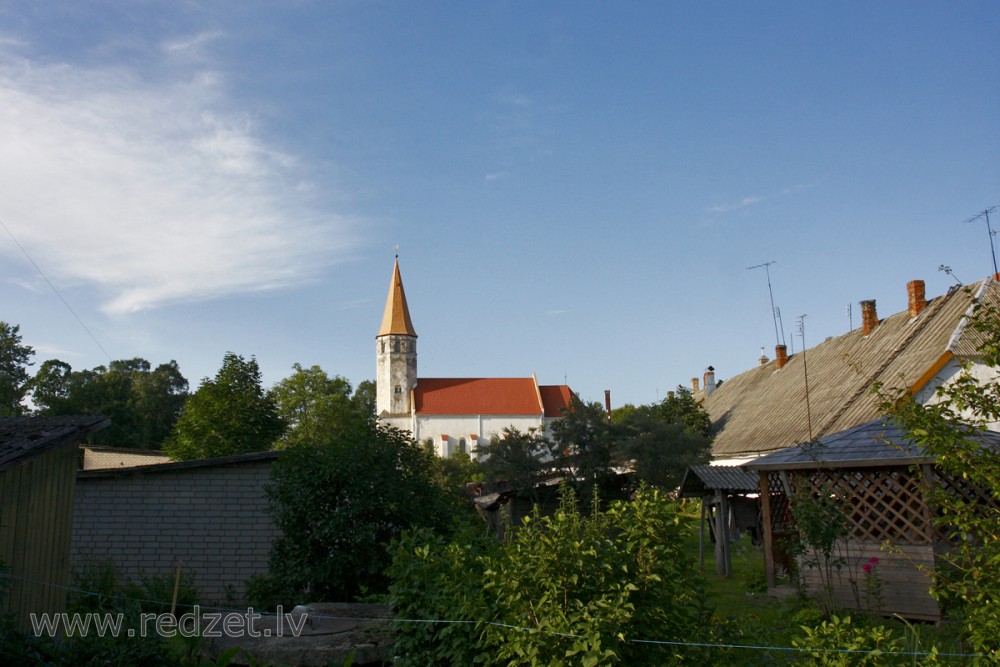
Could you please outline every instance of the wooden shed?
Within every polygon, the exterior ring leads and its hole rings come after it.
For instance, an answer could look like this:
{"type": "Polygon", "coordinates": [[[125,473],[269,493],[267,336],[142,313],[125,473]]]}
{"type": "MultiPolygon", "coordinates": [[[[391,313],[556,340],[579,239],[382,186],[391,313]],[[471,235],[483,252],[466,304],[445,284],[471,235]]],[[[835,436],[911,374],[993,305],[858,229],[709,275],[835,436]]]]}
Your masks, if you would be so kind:
{"type": "Polygon", "coordinates": [[[699,465],[687,467],[678,495],[682,498],[702,498],[702,503],[699,536],[699,564],[704,568],[706,521],[715,539],[716,574],[728,577],[732,575],[732,564],[729,546],[734,535],[741,530],[757,530],[760,526],[759,516],[760,512],[757,496],[759,489],[757,474],[739,467],[699,465]]]}
{"type": "MultiPolygon", "coordinates": [[[[835,557],[842,561],[831,582],[834,601],[840,608],[857,608],[914,619],[938,621],[942,613],[930,593],[929,571],[937,564],[936,554],[947,548],[945,535],[934,525],[925,487],[929,479],[971,502],[996,504],[988,492],[971,487],[965,479],[944,475],[897,424],[881,418],[807,443],[774,452],[745,465],[759,472],[764,530],[765,567],[768,586],[774,589],[779,573],[797,570],[802,584],[809,591],[818,592],[822,585],[817,569],[805,566],[811,555],[792,558],[784,548],[787,538],[796,534],[791,501],[798,494],[841,501],[848,535],[837,543],[835,557]]],[[[1000,447],[1000,434],[989,432],[976,435],[985,446],[1000,447]]]]}
{"type": "Polygon", "coordinates": [[[7,569],[0,574],[0,582],[6,589],[0,613],[13,613],[21,630],[30,631],[30,613],[64,611],[68,581],[76,473],[80,465],[78,445],[90,434],[108,425],[110,421],[104,417],[69,417],[0,418],[0,560],[7,569]]]}

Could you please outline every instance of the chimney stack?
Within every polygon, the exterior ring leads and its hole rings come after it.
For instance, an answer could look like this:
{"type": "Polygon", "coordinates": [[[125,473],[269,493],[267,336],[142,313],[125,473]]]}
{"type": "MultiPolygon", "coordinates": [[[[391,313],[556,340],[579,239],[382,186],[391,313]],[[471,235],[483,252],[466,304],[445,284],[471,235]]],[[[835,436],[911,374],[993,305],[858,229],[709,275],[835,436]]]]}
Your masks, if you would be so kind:
{"type": "Polygon", "coordinates": [[[761,353],[758,361],[761,366],[765,365],[769,362],[769,358],[766,355],[762,346],[761,349],[761,353]]]}
{"type": "Polygon", "coordinates": [[[706,397],[710,396],[716,388],[715,376],[713,367],[709,366],[703,376],[704,389],[706,397]]]}
{"type": "Polygon", "coordinates": [[[604,393],[605,393],[605,405],[608,424],[611,422],[611,391],[607,388],[604,393]]]}
{"type": "Polygon", "coordinates": [[[784,367],[788,361],[787,345],[779,344],[775,346],[776,364],[777,369],[780,369],[784,367]]]}
{"type": "Polygon", "coordinates": [[[927,305],[927,301],[925,297],[925,284],[923,280],[913,280],[907,283],[908,301],[908,309],[909,317],[913,318],[920,314],[927,305]]]}
{"type": "Polygon", "coordinates": [[[692,393],[698,393],[699,389],[699,380],[696,376],[695,378],[691,378],[691,383],[692,393]]]}
{"type": "Polygon", "coordinates": [[[876,309],[876,300],[866,300],[860,302],[862,313],[862,332],[863,336],[867,336],[871,334],[878,325],[879,321],[876,309]]]}

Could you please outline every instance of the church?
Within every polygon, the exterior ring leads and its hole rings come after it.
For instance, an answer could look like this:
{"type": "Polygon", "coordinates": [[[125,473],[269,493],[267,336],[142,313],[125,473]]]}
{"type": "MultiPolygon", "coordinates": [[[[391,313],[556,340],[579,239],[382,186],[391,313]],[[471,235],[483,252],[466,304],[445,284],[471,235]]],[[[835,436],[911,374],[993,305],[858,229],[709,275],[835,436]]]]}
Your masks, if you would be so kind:
{"type": "Polygon", "coordinates": [[[462,451],[476,457],[478,445],[501,435],[506,426],[522,431],[545,428],[570,406],[571,390],[567,385],[539,385],[535,376],[515,378],[417,378],[417,336],[409,313],[397,258],[394,267],[383,317],[376,339],[376,412],[381,422],[411,432],[418,442],[430,441],[435,452],[443,458],[462,451]]]}

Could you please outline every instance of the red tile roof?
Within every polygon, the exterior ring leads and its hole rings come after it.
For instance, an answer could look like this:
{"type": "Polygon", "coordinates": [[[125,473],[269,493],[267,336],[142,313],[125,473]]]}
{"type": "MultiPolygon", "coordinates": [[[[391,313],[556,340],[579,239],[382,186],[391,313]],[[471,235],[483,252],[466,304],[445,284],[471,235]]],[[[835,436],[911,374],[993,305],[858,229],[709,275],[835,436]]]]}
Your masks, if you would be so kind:
{"type": "Polygon", "coordinates": [[[543,401],[545,417],[561,417],[564,411],[569,409],[571,402],[571,397],[572,393],[570,389],[567,385],[551,385],[549,386],[540,386],[539,390],[543,401]]]}
{"type": "Polygon", "coordinates": [[[548,387],[537,387],[534,378],[420,378],[413,391],[416,413],[427,415],[507,415],[560,416],[563,405],[569,405],[569,388],[564,386],[548,387]]]}

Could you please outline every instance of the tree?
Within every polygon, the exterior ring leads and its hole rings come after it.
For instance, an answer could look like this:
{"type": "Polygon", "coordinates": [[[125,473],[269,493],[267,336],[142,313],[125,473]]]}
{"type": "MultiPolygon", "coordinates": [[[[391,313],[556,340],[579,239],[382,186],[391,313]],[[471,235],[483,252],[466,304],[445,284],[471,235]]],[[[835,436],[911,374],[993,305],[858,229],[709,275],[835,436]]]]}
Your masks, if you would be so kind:
{"type": "Polygon", "coordinates": [[[371,380],[365,380],[360,382],[355,390],[352,400],[360,414],[364,415],[367,419],[374,419],[376,416],[376,383],[371,380]]]}
{"type": "Polygon", "coordinates": [[[568,472],[574,471],[575,477],[589,484],[602,481],[612,474],[612,462],[615,439],[604,408],[597,402],[585,403],[573,394],[569,409],[551,426],[552,438],[550,448],[553,458],[562,469],[568,472]]]}
{"type": "Polygon", "coordinates": [[[711,420],[707,412],[694,397],[690,389],[679,385],[675,390],[668,395],[664,400],[653,406],[660,420],[667,423],[678,423],[683,425],[689,432],[710,438],[712,434],[712,427],[711,420]]]}
{"type": "Polygon", "coordinates": [[[274,465],[268,492],[281,534],[273,546],[270,569],[271,586],[290,601],[351,601],[363,592],[385,592],[388,583],[383,571],[390,562],[389,543],[407,528],[425,527],[441,531],[449,524],[451,503],[446,492],[434,481],[434,457],[417,444],[408,433],[373,422],[355,423],[352,428],[326,432],[321,441],[287,449],[274,465]]]}
{"type": "Polygon", "coordinates": [[[19,325],[11,325],[0,320],[0,417],[16,417],[27,413],[23,401],[29,390],[30,376],[27,369],[31,364],[30,360],[34,353],[34,348],[22,343],[19,325]]]}
{"type": "Polygon", "coordinates": [[[246,359],[229,351],[225,356],[221,367],[214,379],[205,378],[196,392],[187,398],[167,446],[171,459],[180,460],[225,456],[271,449],[285,428],[273,398],[265,393],[261,385],[261,373],[255,358],[246,359]]]}
{"type": "Polygon", "coordinates": [[[486,456],[482,464],[485,481],[492,484],[503,483],[523,493],[533,493],[535,483],[540,476],[543,466],[542,460],[548,458],[550,444],[539,431],[522,432],[512,426],[504,429],[503,434],[480,446],[479,451],[486,456]]]}
{"type": "Polygon", "coordinates": [[[946,531],[951,548],[937,557],[941,563],[932,572],[932,593],[951,617],[960,623],[963,637],[975,653],[1000,655],[1000,535],[1000,451],[981,446],[969,437],[1000,420],[1000,314],[995,308],[979,305],[969,327],[979,338],[981,359],[995,372],[991,380],[979,379],[985,374],[972,374],[970,366],[953,382],[938,388],[935,402],[923,406],[905,391],[891,392],[882,388],[883,409],[909,432],[911,439],[936,459],[937,472],[926,484],[938,527],[946,531]],[[970,502],[961,494],[952,492],[940,480],[957,479],[961,486],[980,490],[988,496],[990,502],[970,502]]]}
{"type": "Polygon", "coordinates": [[[632,461],[636,475],[640,480],[663,489],[672,490],[680,483],[687,466],[707,463],[710,457],[711,440],[704,435],[691,429],[682,420],[666,421],[659,406],[641,406],[630,413],[617,427],[616,440],[616,450],[620,459],[632,461]]]}
{"type": "Polygon", "coordinates": [[[74,371],[69,364],[58,360],[48,360],[41,365],[32,382],[32,398],[38,414],[54,416],[80,414],[104,415],[110,417],[113,427],[95,434],[87,441],[91,444],[114,445],[122,447],[159,448],[170,435],[187,395],[188,383],[174,360],[151,369],[151,363],[142,358],[111,361],[107,367],[99,366],[91,370],[74,371]]]}
{"type": "Polygon", "coordinates": [[[282,444],[286,446],[320,442],[332,432],[352,428],[355,422],[367,419],[352,397],[352,389],[349,381],[340,376],[329,377],[317,364],[305,370],[297,362],[293,367],[294,373],[272,387],[269,394],[276,404],[279,417],[286,423],[287,429],[282,437],[282,444]]]}

